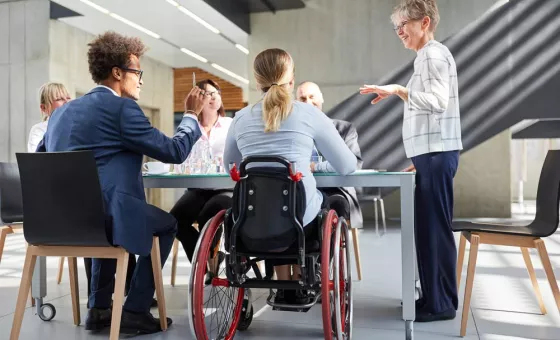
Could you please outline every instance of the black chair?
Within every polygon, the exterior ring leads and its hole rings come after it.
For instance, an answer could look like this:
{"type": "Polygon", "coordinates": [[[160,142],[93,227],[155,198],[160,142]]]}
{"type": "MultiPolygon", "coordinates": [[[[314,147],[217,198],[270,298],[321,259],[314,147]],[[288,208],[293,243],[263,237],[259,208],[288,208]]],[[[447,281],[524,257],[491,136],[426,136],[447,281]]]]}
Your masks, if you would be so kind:
{"type": "Polygon", "coordinates": [[[11,163],[0,163],[0,262],[1,262],[6,236],[13,233],[17,230],[21,230],[23,223],[23,213],[22,198],[19,173],[17,164],[11,163]]]}
{"type": "MultiPolygon", "coordinates": [[[[25,308],[26,297],[29,292],[33,271],[37,256],[59,256],[68,257],[74,324],[80,325],[79,295],[76,257],[108,258],[117,260],[116,278],[110,338],[116,340],[119,336],[127,268],[129,254],[125,249],[113,246],[111,238],[111,221],[105,216],[103,199],[98,176],[97,168],[92,151],[80,151],[78,152],[43,153],[20,153],[16,154],[20,171],[25,228],[24,235],[28,245],[10,339],[18,339],[21,327],[25,308]]],[[[162,330],[166,330],[167,324],[161,272],[161,263],[158,238],[154,237],[151,255],[162,330]]]]}
{"type": "Polygon", "coordinates": [[[558,228],[559,220],[560,186],[560,150],[550,150],[547,155],[540,176],[536,200],[536,215],[534,221],[528,225],[482,223],[470,222],[453,222],[453,230],[461,233],[458,259],[457,264],[457,284],[460,285],[463,262],[467,239],[471,244],[467,274],[464,302],[460,335],[465,336],[479,244],[489,244],[520,247],[540,306],[541,312],[546,314],[543,301],[529,254],[529,247],[537,249],[559,310],[560,310],[560,293],[543,238],[554,234],[558,228]]]}

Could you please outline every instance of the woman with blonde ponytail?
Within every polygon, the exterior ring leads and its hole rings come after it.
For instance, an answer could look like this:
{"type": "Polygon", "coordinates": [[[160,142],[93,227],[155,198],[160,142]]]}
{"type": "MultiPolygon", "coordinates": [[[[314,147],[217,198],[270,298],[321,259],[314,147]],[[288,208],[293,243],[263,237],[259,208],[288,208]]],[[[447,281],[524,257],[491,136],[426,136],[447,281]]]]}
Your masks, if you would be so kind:
{"type": "MultiPolygon", "coordinates": [[[[315,146],[337,172],[344,175],[354,172],[357,166],[356,156],[351,152],[328,117],[318,109],[309,104],[292,100],[295,66],[292,57],[284,50],[275,48],[263,51],[256,56],[254,63],[254,74],[257,86],[263,93],[262,100],[237,112],[228,133],[224,154],[224,166],[233,163],[240,164],[243,158],[256,155],[281,156],[297,164],[297,168],[303,175],[302,181],[305,189],[306,207],[302,222],[306,235],[312,235],[314,227],[318,224],[313,222],[319,213],[323,204],[323,195],[316,187],[316,183],[310,168],[311,155],[315,146]]],[[[302,296],[301,292],[279,290],[276,295],[276,302],[297,302],[302,296]]],[[[291,273],[290,266],[277,266],[276,272],[278,280],[298,280],[297,268],[291,273]]]]}

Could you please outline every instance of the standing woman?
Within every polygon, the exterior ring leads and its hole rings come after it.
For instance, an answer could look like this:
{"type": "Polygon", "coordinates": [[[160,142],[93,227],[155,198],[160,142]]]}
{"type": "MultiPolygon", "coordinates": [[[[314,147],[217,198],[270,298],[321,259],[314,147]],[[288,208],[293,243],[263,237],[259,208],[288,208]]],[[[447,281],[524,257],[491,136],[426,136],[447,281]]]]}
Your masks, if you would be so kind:
{"type": "Polygon", "coordinates": [[[459,152],[462,148],[457,73],[454,58],[446,47],[434,39],[434,32],[439,21],[439,14],[435,0],[405,0],[395,8],[391,17],[396,32],[406,48],[418,52],[414,64],[414,73],[406,87],[394,84],[385,86],[365,85],[360,90],[361,94],[378,94],[371,104],[375,104],[392,95],[397,95],[404,101],[403,140],[407,157],[411,159],[413,164],[406,171],[416,170],[415,206],[416,218],[416,247],[420,279],[423,296],[416,304],[416,322],[426,322],[451,319],[455,318],[458,305],[456,275],[456,262],[457,254],[455,242],[451,227],[453,215],[453,180],[458,167],[459,152]]]}
{"type": "Polygon", "coordinates": [[[67,90],[63,84],[57,83],[47,83],[42,85],[39,91],[40,106],[42,121],[36,124],[31,128],[28,141],[28,147],[27,145],[28,152],[35,152],[39,143],[43,138],[48,126],[48,120],[53,111],[59,107],[67,103],[71,98],[67,90]]]}
{"type": "MultiPolygon", "coordinates": [[[[221,210],[230,208],[232,204],[232,190],[213,189],[188,189],[178,201],[170,212],[178,221],[178,231],[176,237],[181,242],[189,260],[192,261],[193,255],[200,232],[191,225],[197,221],[200,231],[207,222],[221,210]]],[[[189,157],[186,162],[197,161],[192,157],[201,157],[202,153],[208,150],[215,159],[223,158],[226,137],[233,118],[225,117],[225,110],[222,102],[220,86],[214,81],[209,79],[198,82],[197,86],[205,91],[205,95],[211,99],[204,107],[199,117],[199,125],[202,135],[193,148],[189,157]]]]}

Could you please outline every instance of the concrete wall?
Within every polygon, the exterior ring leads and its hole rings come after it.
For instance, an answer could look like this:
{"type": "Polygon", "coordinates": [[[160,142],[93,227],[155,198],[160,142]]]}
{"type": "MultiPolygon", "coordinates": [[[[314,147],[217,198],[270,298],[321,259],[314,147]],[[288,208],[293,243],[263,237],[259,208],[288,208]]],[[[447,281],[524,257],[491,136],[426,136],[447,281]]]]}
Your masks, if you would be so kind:
{"type": "MultiPolygon", "coordinates": [[[[405,50],[393,31],[389,17],[398,0],[324,0],[308,2],[308,7],[300,10],[253,14],[251,28],[252,33],[249,39],[250,63],[263,48],[278,47],[289,51],[296,62],[296,82],[307,80],[316,81],[324,92],[326,111],[358,90],[364,83],[373,83],[415,57],[414,52],[405,50]]],[[[495,137],[462,157],[459,172],[456,178],[456,216],[509,216],[511,198],[510,149],[509,132],[495,137]]],[[[460,30],[478,18],[499,1],[492,0],[472,0],[466,1],[438,0],[441,19],[435,38],[441,40],[460,30]]],[[[249,99],[252,104],[262,96],[256,90],[255,81],[251,78],[249,99]]],[[[398,204],[386,204],[389,215],[398,214],[398,204]]]]}
{"type": "MultiPolygon", "coordinates": [[[[50,80],[63,83],[69,90],[73,97],[87,93],[95,86],[88,71],[87,54],[88,44],[95,36],[59,21],[51,20],[50,25],[50,80]]],[[[151,114],[152,124],[157,127],[168,135],[173,135],[174,131],[173,122],[173,68],[144,56],[141,60],[141,67],[144,71],[143,76],[144,83],[140,96],[139,105],[144,108],[147,115],[151,114]]],[[[174,202],[174,198],[170,190],[164,190],[163,200],[160,206],[164,209],[169,209],[174,202]]],[[[39,120],[39,114],[36,119],[39,120]]]]}
{"type": "Polygon", "coordinates": [[[38,90],[41,85],[49,80],[49,2],[44,0],[0,1],[0,161],[16,162],[15,153],[26,151],[28,133],[32,125],[40,120],[40,116],[38,90]]]}

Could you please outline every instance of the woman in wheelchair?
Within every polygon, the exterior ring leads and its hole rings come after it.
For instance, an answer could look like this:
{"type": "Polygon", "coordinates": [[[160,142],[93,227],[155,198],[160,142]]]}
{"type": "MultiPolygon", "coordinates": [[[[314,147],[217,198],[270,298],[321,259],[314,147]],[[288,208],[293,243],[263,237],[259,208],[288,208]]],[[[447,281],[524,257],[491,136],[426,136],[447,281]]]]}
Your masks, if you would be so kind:
{"type": "Polygon", "coordinates": [[[318,190],[310,166],[311,155],[315,146],[339,174],[346,175],[356,171],[357,160],[326,115],[312,105],[292,100],[294,77],[294,62],[288,53],[280,49],[269,49],[259,53],[254,62],[254,72],[258,88],[263,92],[262,100],[237,112],[228,132],[224,153],[224,166],[229,168],[233,179],[238,181],[234,191],[232,208],[216,215],[203,230],[195,251],[191,276],[189,307],[193,332],[196,339],[232,339],[236,331],[246,329],[252,320],[250,288],[263,288],[272,290],[266,302],[276,309],[305,312],[322,297],[323,326],[326,339],[349,339],[352,327],[350,250],[348,227],[343,218],[338,218],[334,210],[326,211],[324,194],[318,190]],[[215,245],[216,235],[222,236],[221,246],[225,254],[224,268],[208,268],[207,263],[219,249],[215,245]],[[277,280],[264,280],[256,264],[264,259],[274,264],[277,280]],[[217,273],[208,286],[204,284],[204,277],[208,269],[217,273]],[[248,274],[252,268],[254,276],[248,274]]]}
{"type": "MultiPolygon", "coordinates": [[[[311,229],[318,224],[314,222],[324,201],[324,195],[316,188],[315,181],[310,169],[310,161],[314,144],[339,174],[348,174],[356,170],[357,159],[347,146],[328,117],[312,105],[295,101],[292,97],[295,81],[294,76],[295,66],[290,54],[280,49],[269,49],[259,53],[254,62],[254,72],[258,88],[263,92],[263,100],[253,106],[249,106],[236,113],[234,120],[228,132],[224,154],[225,167],[232,163],[240,164],[243,158],[256,155],[281,156],[297,164],[298,171],[302,172],[306,197],[305,212],[303,216],[303,223],[306,236],[314,233],[311,229]]],[[[275,266],[276,275],[279,280],[299,280],[299,268],[295,265],[292,272],[290,265],[275,266]]],[[[294,300],[294,291],[281,291],[275,296],[281,300],[294,300]]]]}

